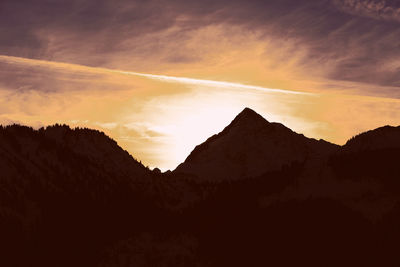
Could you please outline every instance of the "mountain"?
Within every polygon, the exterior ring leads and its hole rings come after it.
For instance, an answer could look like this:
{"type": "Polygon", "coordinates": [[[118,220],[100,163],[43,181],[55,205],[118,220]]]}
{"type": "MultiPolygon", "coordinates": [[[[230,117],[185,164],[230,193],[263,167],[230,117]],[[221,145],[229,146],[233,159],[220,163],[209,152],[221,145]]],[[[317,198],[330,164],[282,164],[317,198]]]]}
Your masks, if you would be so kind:
{"type": "Polygon", "coordinates": [[[390,126],[385,126],[379,128],[362,133],[352,138],[348,141],[346,143],[343,147],[347,152],[354,152],[361,151],[376,150],[388,148],[400,148],[400,126],[396,127],[390,126]]]}
{"type": "Polygon", "coordinates": [[[102,186],[104,190],[117,182],[124,182],[129,184],[137,180],[143,180],[150,171],[134,159],[130,154],[119,147],[116,142],[108,137],[103,133],[95,130],[83,129],[71,129],[65,125],[58,125],[40,129],[36,131],[29,127],[14,125],[0,128],[0,168],[4,177],[20,178],[41,181],[48,183],[48,187],[52,186],[55,190],[60,189],[68,184],[83,183],[78,187],[72,190],[81,190],[83,186],[102,186]],[[65,184],[60,185],[61,181],[65,184]]]}
{"type": "Polygon", "coordinates": [[[334,154],[332,154],[329,160],[329,164],[338,179],[345,180],[375,183],[375,187],[382,187],[384,191],[396,194],[400,194],[400,165],[397,163],[400,156],[400,127],[385,126],[362,133],[352,138],[334,154]]]}
{"type": "Polygon", "coordinates": [[[120,231],[128,234],[131,228],[143,224],[143,220],[150,221],[140,209],[154,210],[155,202],[145,201],[153,173],[134,159],[114,141],[99,131],[86,129],[71,129],[67,126],[57,125],[37,130],[23,126],[13,125],[0,128],[0,266],[73,266],[69,259],[74,260],[81,257],[82,265],[97,253],[99,247],[121,235],[120,231]],[[84,250],[89,254],[83,259],[79,252],[84,250]],[[135,218],[135,213],[140,213],[142,218],[135,218]],[[84,249],[88,245],[92,246],[90,250],[84,249]],[[113,220],[118,221],[118,228],[113,220]]]}
{"type": "Polygon", "coordinates": [[[195,148],[183,163],[176,168],[175,173],[181,173],[194,176],[198,179],[215,181],[220,180],[233,180],[245,177],[256,177],[271,171],[279,171],[285,166],[289,166],[295,163],[302,163],[314,157],[319,157],[331,153],[339,148],[339,146],[320,140],[310,139],[301,134],[296,133],[279,123],[270,123],[257,113],[249,108],[245,108],[223,131],[218,134],[211,137],[206,141],[195,148]]]}
{"type": "Polygon", "coordinates": [[[398,247],[400,240],[400,202],[399,127],[386,126],[356,136],[341,146],[304,137],[277,123],[270,123],[250,109],[245,109],[221,132],[197,147],[175,171],[167,173],[151,171],[136,160],[102,132],[88,129],[72,129],[65,125],[57,125],[35,130],[29,127],[14,125],[0,128],[0,266],[86,266],[90,267],[157,266],[199,267],[250,266],[399,266],[398,247]]]}

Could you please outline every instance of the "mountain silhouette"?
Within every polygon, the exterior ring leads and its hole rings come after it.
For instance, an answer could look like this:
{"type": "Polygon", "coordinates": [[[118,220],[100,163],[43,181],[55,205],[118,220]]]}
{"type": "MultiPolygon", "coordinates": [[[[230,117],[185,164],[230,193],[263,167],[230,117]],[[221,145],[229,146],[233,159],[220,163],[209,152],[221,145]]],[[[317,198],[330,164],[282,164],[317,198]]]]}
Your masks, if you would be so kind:
{"type": "Polygon", "coordinates": [[[379,186],[383,187],[385,192],[395,193],[396,195],[400,193],[400,166],[397,162],[400,154],[400,127],[385,126],[358,135],[352,138],[334,154],[330,158],[329,163],[338,179],[354,180],[366,182],[375,183],[379,186]]]}
{"type": "Polygon", "coordinates": [[[101,131],[80,128],[72,129],[65,125],[56,125],[36,130],[25,126],[13,125],[0,128],[0,266],[7,266],[188,266],[205,267],[234,266],[399,266],[398,247],[400,240],[400,167],[398,160],[400,153],[400,127],[386,126],[357,135],[341,146],[303,136],[278,123],[271,123],[247,107],[221,132],[199,145],[175,171],[166,173],[146,168],[101,131]]]}
{"type": "MultiPolygon", "coordinates": [[[[102,184],[111,186],[117,182],[125,182],[130,183],[137,179],[144,179],[148,171],[143,165],[131,157],[129,153],[120,148],[115,141],[111,139],[101,132],[87,129],[71,129],[65,125],[58,125],[40,129],[36,131],[29,127],[14,125],[0,129],[0,167],[4,176],[34,180],[43,180],[47,183],[52,183],[56,190],[58,183],[65,182],[65,183],[82,181],[91,187],[102,184]],[[64,177],[66,181],[60,181],[60,177],[64,177]]],[[[75,189],[81,190],[82,186],[75,189]]]]}
{"type": "Polygon", "coordinates": [[[362,133],[352,138],[344,145],[344,149],[349,152],[363,151],[383,149],[388,148],[400,148],[400,126],[396,127],[390,126],[385,126],[379,128],[362,133]]]}
{"type": "Polygon", "coordinates": [[[267,172],[279,170],[294,163],[302,163],[314,156],[326,154],[336,150],[338,146],[327,142],[323,140],[318,140],[308,138],[301,134],[296,133],[279,123],[270,123],[260,115],[249,108],[245,108],[223,131],[218,134],[211,137],[206,141],[195,148],[183,163],[176,168],[175,172],[193,175],[198,179],[219,180],[225,180],[259,176],[267,172]]]}

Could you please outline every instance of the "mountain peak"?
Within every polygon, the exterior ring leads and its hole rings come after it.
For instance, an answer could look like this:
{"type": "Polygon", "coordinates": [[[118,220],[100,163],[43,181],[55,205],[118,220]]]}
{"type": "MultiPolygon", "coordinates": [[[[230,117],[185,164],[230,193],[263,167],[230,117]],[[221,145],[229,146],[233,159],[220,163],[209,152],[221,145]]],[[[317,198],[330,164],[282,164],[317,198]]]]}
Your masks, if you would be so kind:
{"type": "Polygon", "coordinates": [[[239,113],[233,121],[232,123],[234,123],[236,121],[250,121],[254,122],[259,121],[264,123],[268,122],[266,119],[259,114],[253,110],[247,107],[246,107],[239,113]]]}
{"type": "Polygon", "coordinates": [[[333,145],[323,142],[319,142],[296,133],[279,123],[270,123],[259,114],[249,108],[245,108],[222,132],[211,137],[194,149],[187,158],[184,163],[180,164],[175,171],[181,173],[192,174],[202,179],[214,180],[229,179],[237,179],[243,177],[257,177],[269,171],[273,171],[280,170],[283,166],[292,164],[294,162],[304,162],[310,153],[318,153],[321,151],[330,150],[333,145]]]}
{"type": "Polygon", "coordinates": [[[242,115],[240,114],[247,115],[259,115],[259,114],[250,108],[246,107],[237,115],[242,115]]]}
{"type": "Polygon", "coordinates": [[[249,133],[251,132],[258,131],[261,129],[268,128],[273,124],[269,122],[263,117],[259,114],[253,110],[247,107],[246,106],[233,120],[219,135],[219,136],[224,135],[229,132],[233,130],[236,131],[241,131],[249,133]]]}

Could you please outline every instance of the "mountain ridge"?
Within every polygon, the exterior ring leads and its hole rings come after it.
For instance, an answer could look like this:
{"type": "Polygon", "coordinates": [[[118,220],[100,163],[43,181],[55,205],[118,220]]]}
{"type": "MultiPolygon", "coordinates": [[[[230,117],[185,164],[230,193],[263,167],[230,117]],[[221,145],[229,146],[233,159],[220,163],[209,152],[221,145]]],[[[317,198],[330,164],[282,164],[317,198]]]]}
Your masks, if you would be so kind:
{"type": "MultiPolygon", "coordinates": [[[[305,138],[312,142],[317,142],[343,150],[355,150],[355,143],[363,139],[363,142],[369,145],[361,149],[375,148],[392,146],[394,140],[395,147],[400,146],[400,142],[395,136],[400,134],[400,126],[395,126],[387,125],[363,132],[352,137],[343,145],[338,145],[322,139],[318,139],[307,137],[300,133],[295,132],[281,123],[267,121],[265,118],[250,108],[246,107],[233,119],[231,123],[224,128],[221,132],[211,136],[204,142],[198,145],[193,149],[185,160],[175,168],[175,171],[188,160],[192,160],[197,157],[199,153],[207,148],[209,144],[228,133],[231,128],[235,127],[240,120],[246,120],[249,122],[254,122],[263,123],[275,128],[282,129],[289,131],[297,135],[305,138]],[[378,137],[374,140],[384,141],[382,145],[376,144],[374,148],[370,141],[375,137],[378,137]],[[380,135],[390,136],[390,138],[379,137],[380,135]]],[[[25,133],[34,133],[43,134],[57,142],[62,143],[63,134],[59,133],[69,134],[77,131],[83,133],[92,133],[103,138],[114,145],[119,146],[117,142],[101,131],[93,129],[76,127],[75,129],[65,124],[55,124],[40,128],[36,130],[33,127],[16,124],[9,125],[0,125],[0,130],[5,131],[14,132],[14,129],[24,129],[25,133]]],[[[143,168],[147,168],[127,151],[121,148],[128,155],[143,168]]],[[[12,138],[8,140],[19,150],[19,145],[14,142],[12,138]]],[[[82,149],[82,147],[77,146],[77,150],[82,149]]],[[[88,152],[83,149],[82,151],[88,152]]],[[[154,169],[158,169],[156,166],[154,169]]],[[[3,138],[5,137],[3,133],[3,138]]]]}
{"type": "Polygon", "coordinates": [[[360,150],[358,151],[373,149],[383,149],[389,147],[400,147],[400,140],[398,137],[400,134],[400,126],[394,126],[386,125],[378,128],[361,133],[349,139],[342,147],[349,151],[355,151],[360,150]]]}
{"type": "Polygon", "coordinates": [[[268,122],[252,110],[244,110],[223,132],[213,137],[189,159],[197,164],[208,155],[216,156],[217,174],[205,179],[196,175],[198,168],[192,173],[151,171],[118,146],[115,141],[96,130],[72,129],[65,125],[57,125],[37,130],[23,126],[0,127],[0,266],[86,266],[90,267],[157,266],[194,266],[199,267],[240,266],[371,266],[399,266],[398,254],[400,211],[400,167],[398,163],[400,152],[398,127],[383,127],[355,137],[347,146],[339,146],[307,138],[277,123],[268,122]],[[263,164],[267,160],[283,163],[275,166],[263,164]],[[260,172],[250,172],[259,167],[260,172]]]}

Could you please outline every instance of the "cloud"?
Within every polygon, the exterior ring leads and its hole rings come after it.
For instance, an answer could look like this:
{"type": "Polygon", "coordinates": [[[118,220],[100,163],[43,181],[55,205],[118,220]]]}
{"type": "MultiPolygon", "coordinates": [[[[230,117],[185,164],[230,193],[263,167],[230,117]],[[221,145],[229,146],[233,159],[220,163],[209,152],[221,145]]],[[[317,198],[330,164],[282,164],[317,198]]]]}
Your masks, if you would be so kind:
{"type": "MultiPolygon", "coordinates": [[[[86,66],[66,63],[6,56],[0,55],[0,65],[6,66],[5,71],[0,73],[0,77],[4,74],[2,85],[9,90],[14,87],[14,92],[29,90],[45,92],[50,92],[48,85],[54,86],[52,91],[62,91],[63,86],[55,86],[56,81],[68,81],[69,85],[72,90],[78,88],[82,89],[83,84],[88,83],[93,86],[93,83],[97,83],[101,80],[104,82],[106,76],[115,75],[122,75],[146,78],[159,81],[176,83],[181,84],[209,86],[216,88],[225,88],[260,91],[281,94],[310,94],[305,92],[292,91],[238,83],[181,77],[162,75],[158,75],[119,70],[86,66]],[[15,82],[12,75],[15,71],[20,72],[20,81],[15,82]],[[70,85],[75,82],[79,82],[79,86],[70,85]]],[[[102,86],[98,83],[95,89],[101,90],[102,86]]]]}
{"type": "Polygon", "coordinates": [[[400,5],[397,1],[374,0],[335,0],[335,4],[342,10],[351,14],[372,18],[380,20],[384,20],[400,22],[400,5]]]}
{"type": "MultiPolygon", "coordinates": [[[[241,49],[256,49],[246,44],[264,45],[265,49],[262,60],[268,61],[271,56],[280,55],[273,66],[291,60],[290,72],[300,72],[308,79],[329,79],[361,82],[384,86],[398,87],[400,74],[398,63],[392,60],[400,57],[399,5],[397,1],[369,0],[218,0],[196,1],[192,0],[106,1],[72,0],[44,1],[25,0],[21,1],[3,0],[0,5],[0,51],[6,55],[73,63],[99,67],[115,68],[154,73],[181,73],[188,69],[204,71],[220,64],[229,56],[231,61],[244,60],[235,57],[234,51],[242,55],[241,49]]],[[[272,68],[265,67],[264,73],[272,72],[272,68]]]]}

